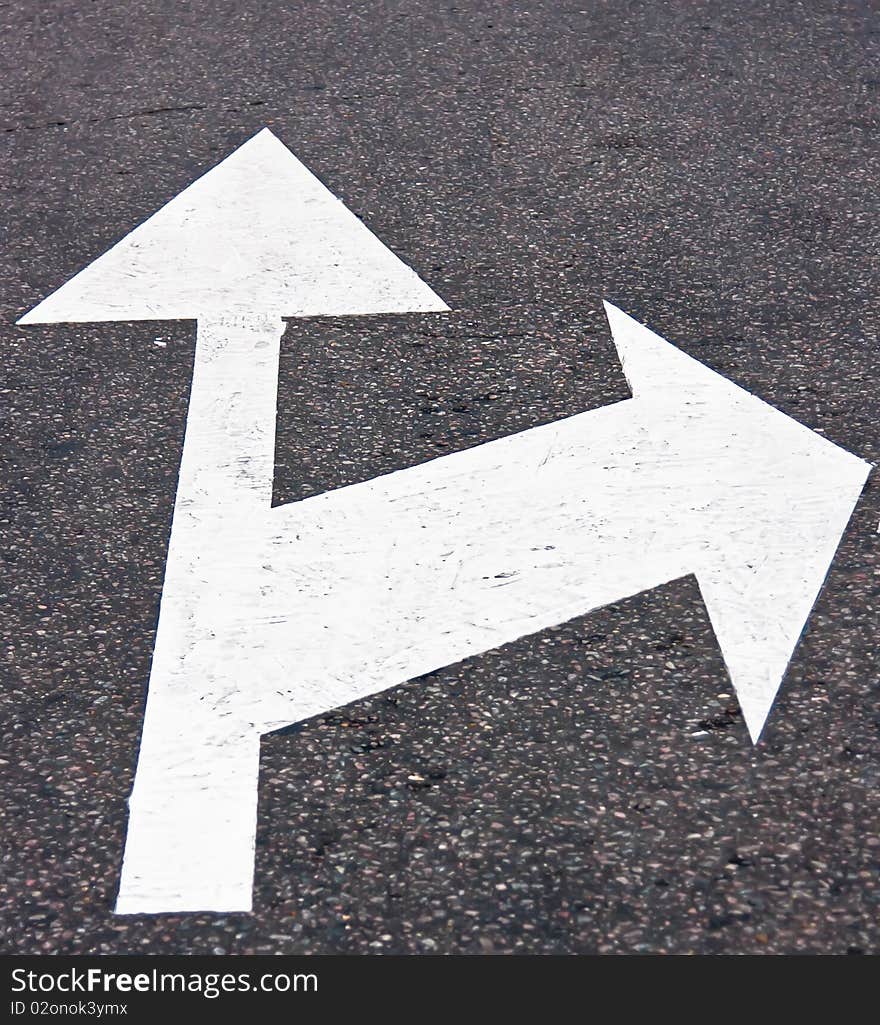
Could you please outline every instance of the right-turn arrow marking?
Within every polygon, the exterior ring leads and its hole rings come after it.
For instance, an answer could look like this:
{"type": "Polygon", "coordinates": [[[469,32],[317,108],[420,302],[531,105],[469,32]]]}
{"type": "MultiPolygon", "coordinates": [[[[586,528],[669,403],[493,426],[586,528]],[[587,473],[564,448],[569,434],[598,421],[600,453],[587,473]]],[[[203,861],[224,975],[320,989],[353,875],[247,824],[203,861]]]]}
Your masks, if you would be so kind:
{"type": "Polygon", "coordinates": [[[194,377],[140,757],[133,793],[118,912],[250,909],[261,735],[688,574],[695,574],[753,741],[757,738],[871,467],[702,365],[607,303],[611,328],[633,398],[281,508],[271,508],[278,353],[284,316],[446,310],[445,304],[390,252],[269,133],[261,133],[26,316],[21,322],[179,317],[199,319],[194,377]]]}

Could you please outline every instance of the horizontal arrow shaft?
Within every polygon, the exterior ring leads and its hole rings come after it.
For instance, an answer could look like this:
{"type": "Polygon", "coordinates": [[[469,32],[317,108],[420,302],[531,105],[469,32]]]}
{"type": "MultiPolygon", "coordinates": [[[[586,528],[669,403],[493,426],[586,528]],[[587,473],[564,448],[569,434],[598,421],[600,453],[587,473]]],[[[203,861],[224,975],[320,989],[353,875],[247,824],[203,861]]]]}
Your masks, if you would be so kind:
{"type": "MultiPolygon", "coordinates": [[[[230,604],[227,632],[252,631],[255,619],[273,652],[287,651],[296,670],[281,669],[266,696],[266,726],[299,719],[500,645],[695,570],[704,536],[673,512],[682,500],[673,475],[663,479],[667,466],[651,463],[652,425],[636,400],[530,431],[273,512],[263,564],[273,568],[261,574],[260,596],[250,613],[230,604]]],[[[240,571],[237,579],[254,594],[255,588],[240,571]]]]}
{"type": "Polygon", "coordinates": [[[697,464],[669,445],[670,420],[682,414],[673,406],[661,411],[632,399],[285,507],[270,508],[279,324],[267,318],[248,324],[236,319],[199,326],[198,350],[150,694],[181,676],[198,679],[201,697],[218,699],[229,690],[228,676],[263,653],[251,686],[237,688],[234,713],[264,731],[350,701],[696,570],[705,536],[705,510],[687,497],[703,479],[697,464]]]}

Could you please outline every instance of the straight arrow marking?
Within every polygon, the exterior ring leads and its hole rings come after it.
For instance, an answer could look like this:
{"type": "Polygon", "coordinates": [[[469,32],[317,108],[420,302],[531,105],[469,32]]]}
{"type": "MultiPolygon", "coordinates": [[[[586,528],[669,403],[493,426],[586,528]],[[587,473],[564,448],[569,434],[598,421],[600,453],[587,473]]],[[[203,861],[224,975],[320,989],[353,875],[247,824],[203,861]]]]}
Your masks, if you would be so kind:
{"type": "Polygon", "coordinates": [[[449,310],[444,302],[404,264],[267,129],[263,129],[19,320],[19,324],[124,320],[198,319],[214,313],[296,316],[329,316],[449,310]]]}
{"type": "Polygon", "coordinates": [[[871,467],[697,362],[608,303],[605,308],[633,398],[287,506],[271,508],[278,357],[284,315],[447,309],[444,303],[392,254],[272,136],[262,132],[21,320],[195,317],[198,322],[194,375],[117,913],[251,909],[260,736],[682,576],[695,574],[753,741],[757,741],[785,671],[871,467]],[[242,257],[214,271],[229,246],[242,257]],[[253,175],[259,175],[260,198],[253,197],[253,175]]]}

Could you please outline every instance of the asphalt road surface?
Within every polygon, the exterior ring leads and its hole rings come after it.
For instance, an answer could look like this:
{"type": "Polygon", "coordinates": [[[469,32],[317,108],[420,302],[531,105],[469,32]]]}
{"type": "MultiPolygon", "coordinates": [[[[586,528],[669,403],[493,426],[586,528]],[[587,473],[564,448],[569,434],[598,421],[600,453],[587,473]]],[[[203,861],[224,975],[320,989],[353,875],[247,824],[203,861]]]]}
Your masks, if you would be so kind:
{"type": "Polygon", "coordinates": [[[195,326],[183,322],[15,327],[18,317],[261,127],[269,128],[449,304],[454,313],[293,322],[283,338],[274,500],[291,501],[628,397],[600,303],[609,299],[727,377],[867,461],[880,461],[879,239],[880,23],[874,3],[709,2],[347,3],[18,2],[0,8],[3,166],[0,342],[3,490],[0,946],[7,952],[467,952],[877,952],[880,948],[879,487],[870,477],[757,748],[752,748],[694,578],[686,578],[263,739],[254,914],[112,915],[157,617],[194,352],[195,326]]]}

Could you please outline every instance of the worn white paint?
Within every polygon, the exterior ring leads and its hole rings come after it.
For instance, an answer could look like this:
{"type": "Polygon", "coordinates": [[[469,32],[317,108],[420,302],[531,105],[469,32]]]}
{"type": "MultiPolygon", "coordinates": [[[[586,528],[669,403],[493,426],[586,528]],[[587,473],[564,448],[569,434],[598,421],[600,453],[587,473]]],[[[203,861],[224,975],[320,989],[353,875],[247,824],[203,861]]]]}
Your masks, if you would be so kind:
{"type": "MultiPolygon", "coordinates": [[[[361,254],[366,266],[354,275],[357,253],[333,250],[331,277],[344,265],[354,277],[324,288],[318,247],[306,248],[315,266],[281,273],[275,264],[260,264],[283,291],[283,302],[245,268],[236,271],[236,287],[257,289],[263,309],[224,292],[220,310],[209,279],[180,285],[186,295],[166,302],[134,281],[126,297],[117,294],[126,259],[140,260],[137,231],[108,254],[107,279],[89,268],[43,303],[29,319],[92,319],[110,301],[113,315],[198,316],[197,357],[117,912],[250,909],[261,735],[690,573],[695,573],[753,740],[757,738],[870,467],[695,361],[612,306],[605,306],[633,398],[285,507],[271,509],[277,370],[283,313],[320,311],[321,295],[339,312],[444,308],[441,301],[368,234],[361,254]]],[[[217,220],[224,221],[221,190],[207,189],[210,175],[201,180],[217,220]]],[[[249,180],[242,175],[228,178],[232,205],[249,180]]],[[[199,212],[194,204],[177,224],[187,234],[199,212]]],[[[277,219],[307,224],[306,215],[279,211],[277,219]]],[[[272,235],[275,219],[262,216],[260,229],[272,235]]],[[[207,273],[212,257],[192,244],[207,273]]],[[[316,211],[328,202],[310,191],[316,211]]],[[[266,188],[273,203],[282,191],[266,188]]]]}

